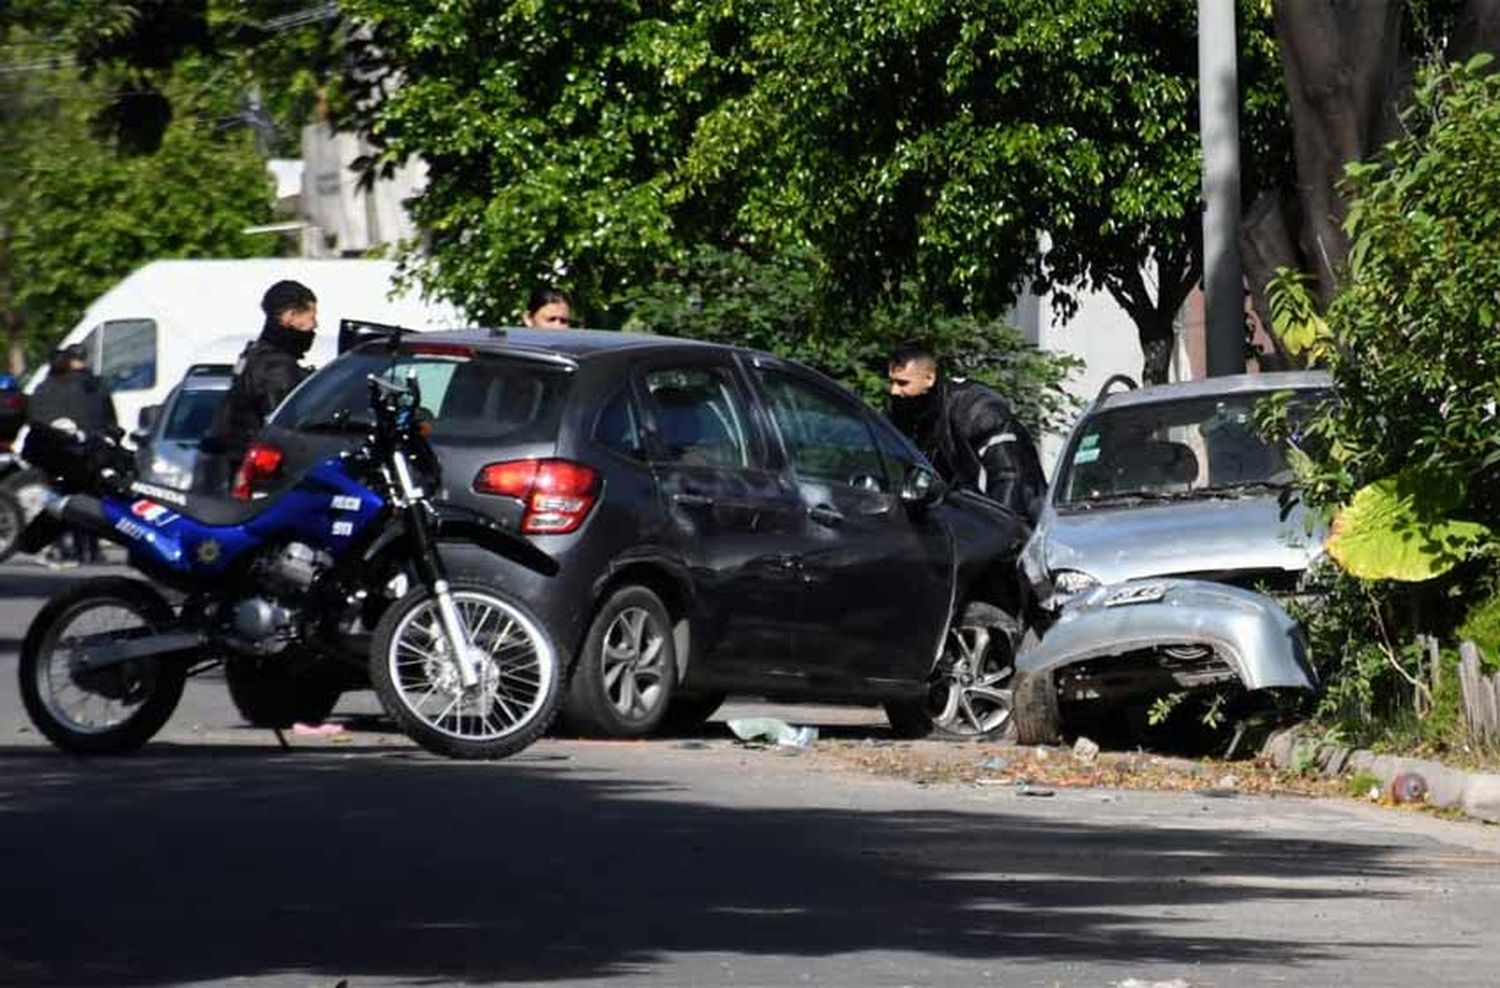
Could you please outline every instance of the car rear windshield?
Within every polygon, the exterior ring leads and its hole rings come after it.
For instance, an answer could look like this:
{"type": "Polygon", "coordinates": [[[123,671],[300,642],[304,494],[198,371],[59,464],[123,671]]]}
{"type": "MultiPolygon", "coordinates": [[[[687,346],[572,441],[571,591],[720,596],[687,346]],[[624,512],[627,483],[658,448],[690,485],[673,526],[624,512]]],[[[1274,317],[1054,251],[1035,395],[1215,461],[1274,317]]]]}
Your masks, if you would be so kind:
{"type": "Polygon", "coordinates": [[[163,438],[174,441],[197,441],[208,431],[218,409],[225,399],[228,390],[193,390],[180,392],[171,410],[163,429],[163,438]]]}
{"type": "MultiPolygon", "coordinates": [[[[1283,450],[1267,443],[1257,432],[1254,416],[1257,403],[1267,397],[1263,392],[1164,401],[1109,409],[1089,415],[1068,450],[1056,479],[1059,505],[1076,505],[1113,498],[1191,495],[1284,486],[1293,478],[1283,450]]],[[[1322,396],[1322,392],[1298,393],[1288,410],[1294,420],[1322,396]]]]}
{"type": "Polygon", "coordinates": [[[422,405],[433,414],[433,439],[440,440],[520,443],[554,441],[571,376],[567,370],[532,361],[464,351],[454,347],[452,352],[358,351],[348,353],[313,376],[280,407],[272,419],[274,425],[300,431],[362,432],[370,426],[368,376],[375,375],[402,383],[413,373],[420,385],[422,405]]]}

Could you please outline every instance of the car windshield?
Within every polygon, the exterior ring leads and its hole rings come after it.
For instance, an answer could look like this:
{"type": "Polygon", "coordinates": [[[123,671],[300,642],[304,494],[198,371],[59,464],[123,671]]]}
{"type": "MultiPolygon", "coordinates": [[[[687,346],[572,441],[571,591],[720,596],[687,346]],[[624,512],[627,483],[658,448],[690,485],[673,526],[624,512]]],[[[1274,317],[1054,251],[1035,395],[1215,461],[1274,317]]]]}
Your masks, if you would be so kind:
{"type": "Polygon", "coordinates": [[[180,392],[172,406],[163,430],[163,438],[172,441],[197,443],[208,430],[218,409],[227,395],[227,390],[194,390],[180,392]]]}
{"type": "MultiPolygon", "coordinates": [[[[1056,483],[1058,506],[1083,507],[1108,502],[1227,496],[1264,492],[1286,486],[1293,479],[1283,451],[1270,445],[1257,434],[1254,417],[1256,404],[1267,396],[1264,392],[1179,399],[1107,409],[1090,415],[1078,431],[1060,467],[1056,483]]],[[[1292,400],[1292,417],[1321,397],[1321,392],[1307,392],[1292,400]]]]}
{"type": "Polygon", "coordinates": [[[374,375],[401,382],[414,373],[419,383],[423,406],[432,413],[434,440],[531,442],[554,440],[570,378],[568,371],[536,362],[468,352],[456,347],[433,352],[372,350],[350,352],[311,377],[274,413],[272,424],[292,430],[361,433],[370,427],[368,377],[374,375]]]}

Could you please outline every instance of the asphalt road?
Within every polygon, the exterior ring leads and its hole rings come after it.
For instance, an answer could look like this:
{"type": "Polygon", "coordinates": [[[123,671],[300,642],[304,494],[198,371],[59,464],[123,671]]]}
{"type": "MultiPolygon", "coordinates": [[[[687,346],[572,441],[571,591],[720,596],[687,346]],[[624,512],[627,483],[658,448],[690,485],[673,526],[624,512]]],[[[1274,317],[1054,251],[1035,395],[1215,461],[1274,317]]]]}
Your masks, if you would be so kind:
{"type": "MultiPolygon", "coordinates": [[[[549,739],[503,764],[450,763],[416,751],[351,699],[352,728],[340,741],[297,739],[283,752],[268,733],[239,727],[218,682],[197,681],[163,737],[132,758],[83,762],[52,751],[27,726],[15,692],[15,648],[41,597],[76,577],[17,562],[0,568],[0,984],[309,986],[414,984],[887,985],[1493,985],[1500,976],[1500,840],[1493,829],[1336,801],[1073,790],[1033,799],[1008,790],[911,783],[861,775],[824,751],[793,753],[735,747],[718,724],[697,738],[621,744],[549,739]]],[[[844,738],[884,739],[880,719],[865,711],[790,707],[780,713],[844,738]]]]}

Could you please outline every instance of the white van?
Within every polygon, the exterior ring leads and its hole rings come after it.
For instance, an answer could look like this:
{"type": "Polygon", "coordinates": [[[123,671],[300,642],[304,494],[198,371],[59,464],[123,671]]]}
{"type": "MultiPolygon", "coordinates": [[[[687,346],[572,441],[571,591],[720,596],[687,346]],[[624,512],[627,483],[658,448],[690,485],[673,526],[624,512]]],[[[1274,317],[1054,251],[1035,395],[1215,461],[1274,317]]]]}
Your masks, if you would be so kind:
{"type": "MultiPolygon", "coordinates": [[[[400,325],[420,330],[462,327],[462,315],[450,305],[425,301],[414,291],[394,291],[395,262],[374,260],[314,260],[291,258],[256,259],[155,261],[139,268],[93,302],[78,323],[57,345],[84,344],[91,367],[111,390],[119,423],[127,430],[135,428],[141,408],[161,403],[193,364],[234,363],[246,343],[258,336],[265,319],[258,305],[266,289],[277,280],[292,279],[307,285],[319,299],[319,327],[313,348],[304,360],[318,367],[335,357],[340,319],[349,318],[400,325]]],[[[45,367],[26,383],[28,393],[45,377],[45,367]]]]}

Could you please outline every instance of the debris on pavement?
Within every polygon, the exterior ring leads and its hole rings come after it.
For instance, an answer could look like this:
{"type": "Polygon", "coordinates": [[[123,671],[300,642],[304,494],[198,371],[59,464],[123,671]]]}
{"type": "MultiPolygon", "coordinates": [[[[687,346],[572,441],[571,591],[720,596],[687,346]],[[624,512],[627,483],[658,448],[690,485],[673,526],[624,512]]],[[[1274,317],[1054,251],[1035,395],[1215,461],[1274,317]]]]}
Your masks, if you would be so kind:
{"type": "Polygon", "coordinates": [[[1425,778],[1421,774],[1414,772],[1404,772],[1394,777],[1391,781],[1389,788],[1389,795],[1393,803],[1419,803],[1425,800],[1429,788],[1425,778]]]}
{"type": "Polygon", "coordinates": [[[1051,797],[1055,795],[1055,791],[1049,788],[1032,786],[1033,785],[1023,783],[1017,787],[1016,791],[1018,795],[1022,796],[1039,797],[1051,797]]]}
{"type": "Polygon", "coordinates": [[[1084,763],[1072,757],[1060,757],[1059,748],[1018,746],[1009,750],[1003,760],[975,759],[972,748],[939,741],[917,741],[877,748],[857,742],[831,739],[816,746],[820,758],[837,760],[874,775],[898,778],[921,784],[949,783],[994,789],[1024,784],[1045,788],[1150,789],[1192,792],[1224,797],[1252,794],[1345,795],[1341,783],[1279,770],[1274,765],[1246,760],[1230,764],[1210,759],[1200,761],[1139,751],[1101,751],[1092,763],[1084,763]]]}
{"type": "Polygon", "coordinates": [[[738,739],[747,742],[766,742],[786,747],[808,748],[818,736],[818,728],[811,726],[795,727],[780,719],[769,717],[730,719],[725,724],[738,739]]]}
{"type": "Polygon", "coordinates": [[[1100,752],[1100,746],[1089,738],[1080,736],[1076,741],[1073,747],[1073,755],[1077,760],[1086,764],[1095,762],[1100,752]]]}

